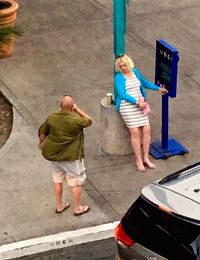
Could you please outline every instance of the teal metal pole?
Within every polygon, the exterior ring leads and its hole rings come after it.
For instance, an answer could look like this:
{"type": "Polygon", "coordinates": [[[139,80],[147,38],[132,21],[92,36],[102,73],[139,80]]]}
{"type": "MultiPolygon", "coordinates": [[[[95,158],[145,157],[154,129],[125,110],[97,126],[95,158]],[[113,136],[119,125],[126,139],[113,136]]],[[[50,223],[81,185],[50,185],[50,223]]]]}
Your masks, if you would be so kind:
{"type": "Polygon", "coordinates": [[[114,23],[113,21],[114,27],[114,52],[115,58],[119,55],[125,53],[125,40],[126,22],[126,0],[114,0],[113,5],[114,23]]]}

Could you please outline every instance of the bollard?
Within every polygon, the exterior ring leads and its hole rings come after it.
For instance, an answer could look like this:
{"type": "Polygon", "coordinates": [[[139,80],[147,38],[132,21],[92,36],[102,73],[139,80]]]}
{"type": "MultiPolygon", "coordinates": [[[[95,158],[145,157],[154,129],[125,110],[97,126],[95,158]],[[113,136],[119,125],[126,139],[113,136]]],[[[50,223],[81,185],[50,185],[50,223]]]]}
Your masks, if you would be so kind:
{"type": "Polygon", "coordinates": [[[131,146],[130,134],[128,129],[125,124],[119,112],[117,112],[114,105],[110,104],[107,103],[107,99],[105,96],[101,101],[101,139],[100,148],[101,150],[104,154],[118,156],[129,155],[133,153],[131,146]]]}

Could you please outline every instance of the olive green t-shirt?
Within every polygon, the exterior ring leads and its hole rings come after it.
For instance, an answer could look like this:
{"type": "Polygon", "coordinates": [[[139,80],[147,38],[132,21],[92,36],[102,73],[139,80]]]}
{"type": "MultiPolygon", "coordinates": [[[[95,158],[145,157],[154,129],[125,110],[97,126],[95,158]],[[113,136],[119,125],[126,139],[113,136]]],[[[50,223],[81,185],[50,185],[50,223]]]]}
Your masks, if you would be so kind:
{"type": "Polygon", "coordinates": [[[66,112],[59,111],[48,116],[47,120],[43,123],[39,129],[38,134],[42,134],[47,135],[42,145],[42,154],[45,159],[52,161],[73,161],[79,159],[84,158],[84,139],[83,128],[90,126],[93,122],[87,118],[81,117],[74,112],[69,113],[71,114],[64,113],[66,112]]]}

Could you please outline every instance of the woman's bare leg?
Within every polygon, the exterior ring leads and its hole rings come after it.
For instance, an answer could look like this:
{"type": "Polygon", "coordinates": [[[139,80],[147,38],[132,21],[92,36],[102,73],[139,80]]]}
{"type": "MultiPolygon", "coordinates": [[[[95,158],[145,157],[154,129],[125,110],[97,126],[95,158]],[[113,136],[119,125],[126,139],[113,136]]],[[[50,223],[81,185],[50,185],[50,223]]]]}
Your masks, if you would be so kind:
{"type": "Polygon", "coordinates": [[[151,137],[150,136],[150,125],[146,125],[141,128],[142,134],[142,140],[143,156],[143,161],[148,167],[153,169],[154,167],[155,169],[155,165],[149,160],[149,155],[150,141],[151,137]]]}
{"type": "Polygon", "coordinates": [[[141,153],[141,148],[140,135],[139,128],[129,128],[129,129],[131,136],[131,145],[135,155],[136,161],[136,165],[138,170],[141,171],[145,171],[145,167],[144,167],[142,158],[141,153]]]}

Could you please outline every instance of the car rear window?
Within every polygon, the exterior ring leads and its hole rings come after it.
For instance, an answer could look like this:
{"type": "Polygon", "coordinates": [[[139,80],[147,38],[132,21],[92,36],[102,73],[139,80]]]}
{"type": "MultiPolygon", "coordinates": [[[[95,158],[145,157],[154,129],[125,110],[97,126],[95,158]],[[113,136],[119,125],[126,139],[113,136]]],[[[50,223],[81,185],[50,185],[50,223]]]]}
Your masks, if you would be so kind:
{"type": "Polygon", "coordinates": [[[153,251],[169,259],[196,259],[194,252],[198,252],[198,247],[194,241],[197,241],[200,233],[200,223],[196,222],[174,214],[163,211],[156,205],[152,203],[145,198],[141,195],[130,208],[123,218],[121,222],[123,227],[125,231],[132,239],[153,251]]]}

